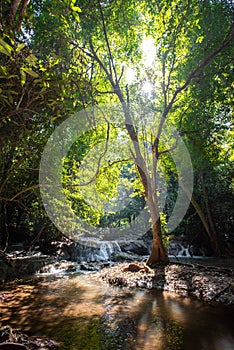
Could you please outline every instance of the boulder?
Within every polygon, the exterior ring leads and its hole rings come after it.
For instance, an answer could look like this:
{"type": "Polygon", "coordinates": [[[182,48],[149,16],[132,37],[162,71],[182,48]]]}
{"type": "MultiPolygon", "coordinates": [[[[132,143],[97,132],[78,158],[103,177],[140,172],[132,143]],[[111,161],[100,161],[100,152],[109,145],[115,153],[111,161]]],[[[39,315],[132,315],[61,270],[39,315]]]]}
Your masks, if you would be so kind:
{"type": "Polygon", "coordinates": [[[114,262],[122,262],[127,261],[129,262],[137,260],[142,260],[142,257],[138,255],[130,253],[124,252],[116,252],[118,253],[113,253],[111,256],[111,260],[114,262]]]}
{"type": "Polygon", "coordinates": [[[89,263],[83,262],[80,264],[80,270],[87,271],[96,271],[100,270],[100,265],[96,263],[97,264],[93,263],[89,263]]]}
{"type": "Polygon", "coordinates": [[[134,241],[123,241],[119,242],[120,247],[122,251],[123,252],[136,254],[142,256],[147,255],[149,254],[149,250],[147,246],[144,242],[143,240],[138,240],[134,241]]]}

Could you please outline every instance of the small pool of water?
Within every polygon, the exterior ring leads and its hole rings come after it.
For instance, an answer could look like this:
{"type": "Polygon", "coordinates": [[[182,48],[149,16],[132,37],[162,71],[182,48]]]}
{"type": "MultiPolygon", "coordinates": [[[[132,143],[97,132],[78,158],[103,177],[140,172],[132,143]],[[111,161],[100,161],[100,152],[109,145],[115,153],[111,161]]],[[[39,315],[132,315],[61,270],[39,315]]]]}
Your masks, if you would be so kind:
{"type": "Polygon", "coordinates": [[[47,336],[61,343],[60,350],[115,350],[119,349],[128,350],[154,350],[233,350],[234,334],[233,322],[234,310],[230,307],[208,305],[188,298],[181,298],[175,295],[152,291],[109,287],[97,281],[94,274],[73,275],[59,276],[39,276],[22,283],[9,283],[1,293],[5,293],[5,302],[0,303],[0,319],[3,325],[8,324],[21,329],[31,335],[47,336]]]}

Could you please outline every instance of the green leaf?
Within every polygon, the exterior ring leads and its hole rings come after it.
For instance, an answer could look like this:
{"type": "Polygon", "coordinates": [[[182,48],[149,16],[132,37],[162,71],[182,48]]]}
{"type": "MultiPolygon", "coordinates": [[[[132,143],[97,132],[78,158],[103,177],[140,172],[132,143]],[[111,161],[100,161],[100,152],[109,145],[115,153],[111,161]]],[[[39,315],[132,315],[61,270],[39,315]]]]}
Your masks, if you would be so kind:
{"type": "Polygon", "coordinates": [[[22,50],[25,46],[25,44],[23,43],[21,43],[17,46],[16,51],[17,52],[18,52],[22,50]]]}
{"type": "Polygon", "coordinates": [[[0,66],[0,68],[4,75],[7,75],[7,68],[4,66],[0,66]]]}
{"type": "Polygon", "coordinates": [[[21,85],[24,86],[26,82],[26,75],[23,69],[20,69],[21,79],[21,85]]]}
{"type": "Polygon", "coordinates": [[[204,36],[200,36],[196,39],[196,43],[202,43],[204,39],[204,36]]]}
{"type": "Polygon", "coordinates": [[[11,56],[11,54],[9,54],[9,53],[5,48],[0,45],[0,52],[8,56],[11,56]]]}
{"type": "Polygon", "coordinates": [[[9,56],[11,56],[11,55],[13,48],[9,45],[3,40],[0,37],[0,52],[1,52],[9,56]]]}
{"type": "Polygon", "coordinates": [[[39,77],[38,73],[37,73],[32,70],[28,68],[24,68],[26,67],[20,69],[26,72],[26,73],[33,77],[38,78],[39,77]]]}
{"type": "Polygon", "coordinates": [[[76,12],[81,12],[81,11],[80,7],[74,6],[72,6],[71,9],[76,12]]]}

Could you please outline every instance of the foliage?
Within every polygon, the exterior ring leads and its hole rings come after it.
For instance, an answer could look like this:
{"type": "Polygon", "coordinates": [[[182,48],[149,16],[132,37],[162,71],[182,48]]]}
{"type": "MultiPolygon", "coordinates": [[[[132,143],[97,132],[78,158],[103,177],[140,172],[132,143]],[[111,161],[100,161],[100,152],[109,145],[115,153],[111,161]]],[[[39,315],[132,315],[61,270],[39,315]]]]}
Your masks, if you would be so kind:
{"type": "MultiPolygon", "coordinates": [[[[176,137],[169,137],[170,128],[176,129],[183,138],[191,155],[195,176],[194,198],[222,241],[230,240],[233,223],[233,213],[231,207],[233,149],[232,145],[233,131],[231,126],[233,81],[232,45],[233,29],[231,29],[233,9],[229,0],[219,1],[187,0],[139,1],[67,1],[32,0],[24,9],[23,0],[13,12],[14,1],[2,1],[0,45],[0,196],[1,240],[2,247],[21,230],[30,241],[42,232],[54,231],[41,202],[38,186],[38,174],[41,155],[47,140],[57,125],[74,113],[93,104],[99,105],[120,102],[126,105],[143,105],[144,113],[136,112],[132,119],[140,150],[132,149],[132,158],[122,161],[117,154],[119,130],[114,124],[102,123],[77,139],[64,160],[63,173],[63,188],[72,210],[81,218],[92,225],[107,226],[119,226],[131,223],[145,204],[143,196],[145,189],[138,167],[133,165],[139,150],[153,185],[153,196],[160,191],[152,170],[154,160],[151,150],[157,140],[156,154],[160,155],[160,166],[168,189],[165,208],[160,208],[162,228],[170,215],[177,197],[178,185],[175,169],[169,150],[176,146],[176,137]],[[154,42],[154,50],[150,64],[142,48],[142,42],[154,42]],[[115,199],[125,195],[129,197],[127,205],[119,209],[115,199]],[[85,162],[94,163],[95,167],[91,170],[84,166],[85,162]],[[153,88],[147,91],[143,89],[145,83],[153,88]],[[165,130],[160,134],[160,124],[165,130]],[[96,157],[98,149],[102,157],[96,157]],[[129,81],[129,70],[133,75],[129,81]],[[90,182],[85,186],[81,186],[83,182],[90,182]],[[98,199],[92,198],[95,192],[98,199]]],[[[192,231],[199,218],[191,207],[177,232],[192,231]]],[[[124,138],[131,137],[131,133],[125,133],[124,138]]]]}

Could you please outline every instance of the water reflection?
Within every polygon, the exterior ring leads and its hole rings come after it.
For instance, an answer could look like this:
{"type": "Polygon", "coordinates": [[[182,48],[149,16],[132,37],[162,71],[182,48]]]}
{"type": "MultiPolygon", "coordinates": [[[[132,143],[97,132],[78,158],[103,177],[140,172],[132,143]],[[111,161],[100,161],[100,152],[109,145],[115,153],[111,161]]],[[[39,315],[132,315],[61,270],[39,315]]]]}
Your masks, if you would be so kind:
{"type": "Polygon", "coordinates": [[[146,349],[169,350],[233,350],[234,336],[232,324],[233,314],[233,308],[205,305],[200,302],[188,299],[182,299],[175,295],[151,291],[122,289],[104,286],[94,279],[94,275],[86,275],[57,278],[47,277],[42,277],[20,284],[10,283],[5,287],[6,301],[1,304],[1,320],[4,325],[8,323],[15,327],[19,327],[33,335],[47,335],[62,343],[61,349],[77,350],[113,350],[117,349],[130,350],[142,350],[146,349]]]}

